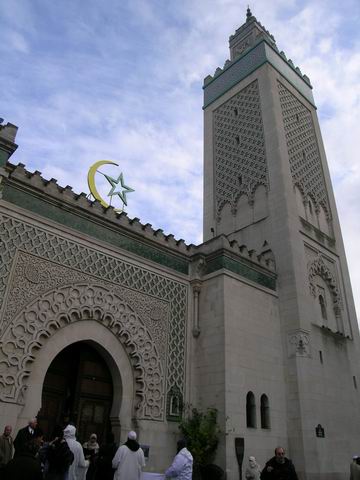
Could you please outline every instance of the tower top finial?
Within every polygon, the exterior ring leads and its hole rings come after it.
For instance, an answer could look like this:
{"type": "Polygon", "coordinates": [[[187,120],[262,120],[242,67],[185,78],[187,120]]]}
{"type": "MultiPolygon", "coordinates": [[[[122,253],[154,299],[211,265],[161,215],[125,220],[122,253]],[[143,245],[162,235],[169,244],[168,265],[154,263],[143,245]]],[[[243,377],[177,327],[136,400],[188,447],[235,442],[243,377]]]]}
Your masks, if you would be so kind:
{"type": "Polygon", "coordinates": [[[247,11],[246,15],[247,21],[252,17],[252,13],[249,6],[248,4],[247,11]]]}

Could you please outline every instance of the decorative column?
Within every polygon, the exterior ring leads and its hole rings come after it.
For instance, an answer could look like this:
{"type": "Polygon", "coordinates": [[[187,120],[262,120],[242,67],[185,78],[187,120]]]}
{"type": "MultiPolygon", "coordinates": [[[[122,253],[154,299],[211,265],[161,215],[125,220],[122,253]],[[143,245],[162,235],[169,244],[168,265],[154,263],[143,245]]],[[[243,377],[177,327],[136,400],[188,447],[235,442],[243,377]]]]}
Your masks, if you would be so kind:
{"type": "Polygon", "coordinates": [[[201,288],[201,284],[199,281],[195,281],[192,285],[193,295],[193,328],[192,332],[194,337],[196,338],[200,335],[199,316],[199,297],[201,288]]]}

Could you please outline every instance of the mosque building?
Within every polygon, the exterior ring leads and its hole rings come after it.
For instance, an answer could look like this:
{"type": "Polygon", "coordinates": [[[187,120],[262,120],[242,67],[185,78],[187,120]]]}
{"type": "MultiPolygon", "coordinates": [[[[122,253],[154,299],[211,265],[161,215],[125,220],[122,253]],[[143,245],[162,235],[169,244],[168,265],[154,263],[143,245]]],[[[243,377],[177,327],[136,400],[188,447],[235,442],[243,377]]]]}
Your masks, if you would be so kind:
{"type": "MultiPolygon", "coordinates": [[[[359,333],[340,227],[310,81],[277,46],[274,38],[248,10],[246,21],[230,38],[230,60],[204,79],[204,243],[191,246],[104,204],[42,175],[10,162],[16,149],[16,127],[10,123],[0,126],[0,425],[10,424],[19,430],[35,415],[46,432],[65,419],[75,421],[80,441],[96,431],[101,442],[110,428],[122,442],[129,430],[137,430],[140,442],[151,447],[147,470],[163,472],[173,457],[183,406],[216,407],[221,434],[215,462],[227,471],[227,480],[238,480],[243,456],[255,455],[262,466],[278,444],[284,446],[302,480],[347,479],[349,461],[359,448],[360,417],[359,400],[359,333]]],[[[126,194],[127,185],[112,176],[114,192],[126,194]]]]}

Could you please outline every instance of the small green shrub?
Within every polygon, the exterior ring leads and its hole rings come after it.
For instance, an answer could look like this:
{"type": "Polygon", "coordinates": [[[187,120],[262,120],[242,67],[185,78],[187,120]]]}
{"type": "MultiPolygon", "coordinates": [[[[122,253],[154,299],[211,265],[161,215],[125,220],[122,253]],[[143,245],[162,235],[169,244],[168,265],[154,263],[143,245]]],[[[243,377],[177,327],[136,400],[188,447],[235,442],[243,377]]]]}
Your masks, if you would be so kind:
{"type": "Polygon", "coordinates": [[[217,409],[213,408],[206,409],[206,412],[202,412],[195,408],[192,408],[190,415],[186,417],[180,422],[179,427],[182,434],[188,443],[188,447],[192,454],[194,459],[194,463],[200,466],[203,466],[212,462],[218,445],[220,431],[217,422],[217,409]]]}

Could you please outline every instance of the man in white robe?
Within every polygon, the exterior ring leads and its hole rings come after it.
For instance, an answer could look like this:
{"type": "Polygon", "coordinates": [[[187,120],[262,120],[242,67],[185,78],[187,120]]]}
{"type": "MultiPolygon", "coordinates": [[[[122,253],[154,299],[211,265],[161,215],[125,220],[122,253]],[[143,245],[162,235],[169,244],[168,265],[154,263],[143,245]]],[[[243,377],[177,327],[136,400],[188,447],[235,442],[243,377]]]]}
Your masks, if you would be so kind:
{"type": "Polygon", "coordinates": [[[114,476],[114,480],[140,480],[142,469],[145,465],[145,460],[143,451],[136,440],[137,436],[134,431],[129,431],[127,442],[123,445],[119,447],[112,462],[112,467],[116,470],[114,476]]]}
{"type": "Polygon", "coordinates": [[[70,449],[74,455],[74,459],[73,463],[69,466],[68,476],[67,480],[86,480],[86,475],[87,469],[89,465],[89,461],[85,459],[82,446],[76,439],[76,428],[72,425],[68,425],[64,430],[64,437],[70,449]]]}

